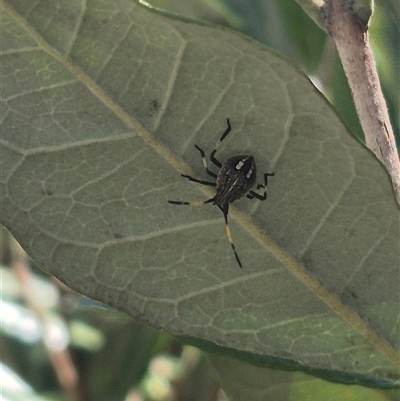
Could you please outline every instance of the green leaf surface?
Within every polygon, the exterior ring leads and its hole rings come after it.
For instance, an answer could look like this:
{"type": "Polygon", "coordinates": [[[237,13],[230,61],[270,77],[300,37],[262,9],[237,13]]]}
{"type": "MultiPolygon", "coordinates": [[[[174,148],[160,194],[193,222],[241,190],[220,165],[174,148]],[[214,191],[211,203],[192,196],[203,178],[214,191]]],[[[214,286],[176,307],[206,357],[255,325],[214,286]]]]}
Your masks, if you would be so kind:
{"type": "Polygon", "coordinates": [[[293,361],[310,369],[337,371],[383,385],[394,385],[399,379],[399,215],[387,175],[374,156],[350,135],[331,108],[306,77],[281,58],[252,41],[227,30],[169,18],[147,10],[127,0],[86,2],[61,1],[28,3],[18,0],[2,1],[1,220],[38,264],[75,290],[124,311],[140,321],[175,334],[190,336],[251,354],[293,361]],[[245,268],[239,270],[224,233],[224,222],[220,210],[212,205],[196,208],[167,204],[167,200],[204,200],[213,195],[212,189],[184,181],[179,172],[207,178],[194,143],[211,151],[230,117],[233,128],[217,155],[221,161],[234,154],[249,153],[256,158],[259,174],[274,171],[268,187],[269,195],[266,202],[240,200],[231,207],[229,216],[233,238],[245,268]]]}

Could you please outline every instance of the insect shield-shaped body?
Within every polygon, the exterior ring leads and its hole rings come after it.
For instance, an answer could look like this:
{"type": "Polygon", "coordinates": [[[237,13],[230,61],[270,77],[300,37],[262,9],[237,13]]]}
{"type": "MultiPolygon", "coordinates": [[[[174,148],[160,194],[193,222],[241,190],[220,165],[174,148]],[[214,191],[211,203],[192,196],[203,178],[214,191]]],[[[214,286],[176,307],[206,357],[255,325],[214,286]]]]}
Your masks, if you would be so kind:
{"type": "Polygon", "coordinates": [[[256,198],[263,201],[267,198],[266,188],[268,177],[275,174],[264,173],[264,183],[257,186],[257,190],[261,188],[264,190],[262,195],[252,190],[256,180],[256,167],[254,158],[250,155],[239,155],[229,158],[222,164],[215,156],[219,146],[231,130],[230,122],[227,118],[227,127],[214,149],[210,153],[210,161],[221,170],[217,174],[210,170],[208,167],[204,152],[199,146],[195,145],[196,148],[200,153],[205,170],[208,175],[216,179],[216,182],[198,179],[187,175],[182,174],[182,176],[194,182],[204,185],[212,186],[216,187],[216,194],[214,197],[204,201],[176,201],[168,200],[169,203],[177,205],[200,206],[209,203],[217,205],[223,213],[225,221],[225,227],[226,235],[234,254],[239,267],[243,267],[241,261],[235,247],[228,223],[228,218],[229,204],[244,196],[250,199],[256,198]]]}
{"type": "Polygon", "coordinates": [[[256,179],[256,167],[254,158],[249,155],[239,155],[227,159],[223,164],[217,175],[215,203],[217,205],[222,209],[225,204],[231,203],[247,194],[251,190],[255,183],[256,179]]]}

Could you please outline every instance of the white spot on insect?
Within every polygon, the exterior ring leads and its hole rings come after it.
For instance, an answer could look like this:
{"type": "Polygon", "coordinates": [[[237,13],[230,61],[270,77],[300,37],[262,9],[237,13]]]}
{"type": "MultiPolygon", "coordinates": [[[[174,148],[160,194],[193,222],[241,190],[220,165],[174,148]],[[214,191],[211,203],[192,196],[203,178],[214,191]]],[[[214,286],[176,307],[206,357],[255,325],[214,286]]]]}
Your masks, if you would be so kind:
{"type": "Polygon", "coordinates": [[[251,177],[253,173],[253,169],[251,168],[250,168],[246,175],[246,178],[249,179],[251,178],[249,177],[251,177]]]}
{"type": "Polygon", "coordinates": [[[239,171],[243,167],[245,160],[243,159],[244,160],[240,160],[237,164],[235,168],[239,171]]]}

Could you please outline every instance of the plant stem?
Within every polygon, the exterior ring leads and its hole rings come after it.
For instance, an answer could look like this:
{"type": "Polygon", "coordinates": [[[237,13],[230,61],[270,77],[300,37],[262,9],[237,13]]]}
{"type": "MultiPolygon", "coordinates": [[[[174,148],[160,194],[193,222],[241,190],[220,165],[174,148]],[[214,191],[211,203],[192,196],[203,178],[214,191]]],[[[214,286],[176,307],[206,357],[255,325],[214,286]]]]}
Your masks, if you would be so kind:
{"type": "Polygon", "coordinates": [[[352,92],[355,105],[364,133],[367,146],[385,166],[391,177],[393,186],[398,203],[400,204],[400,163],[392,128],[389,117],[385,100],[383,96],[372,52],[370,47],[368,33],[368,23],[365,18],[365,12],[360,18],[351,7],[352,3],[348,0],[326,0],[325,6],[327,31],[334,40],[350,87],[352,92]]]}

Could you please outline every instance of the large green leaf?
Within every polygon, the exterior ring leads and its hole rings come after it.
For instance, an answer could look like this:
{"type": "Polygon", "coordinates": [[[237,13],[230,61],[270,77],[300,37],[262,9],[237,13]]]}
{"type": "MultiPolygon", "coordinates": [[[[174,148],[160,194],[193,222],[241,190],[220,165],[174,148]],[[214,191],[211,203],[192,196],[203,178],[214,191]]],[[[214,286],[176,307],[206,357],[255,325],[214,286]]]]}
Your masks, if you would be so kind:
{"type": "Polygon", "coordinates": [[[359,381],[393,384],[399,379],[399,217],[388,177],[373,155],[348,133],[333,110],[305,77],[277,55],[230,31],[169,18],[151,12],[127,0],[83,2],[10,0],[2,3],[2,36],[1,220],[39,265],[75,290],[129,313],[136,319],[175,334],[194,337],[250,354],[305,366],[310,370],[340,371],[344,381],[357,376],[359,381]],[[253,154],[258,164],[259,174],[273,171],[267,202],[239,200],[230,211],[231,230],[245,268],[239,269],[224,234],[224,221],[218,207],[193,208],[168,204],[167,200],[203,200],[213,195],[212,190],[181,179],[179,172],[206,177],[195,143],[211,151],[230,117],[233,129],[217,156],[221,159],[244,152],[253,154]]]}

